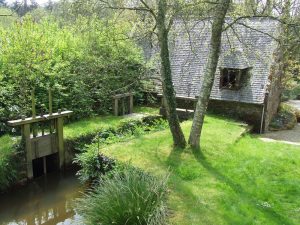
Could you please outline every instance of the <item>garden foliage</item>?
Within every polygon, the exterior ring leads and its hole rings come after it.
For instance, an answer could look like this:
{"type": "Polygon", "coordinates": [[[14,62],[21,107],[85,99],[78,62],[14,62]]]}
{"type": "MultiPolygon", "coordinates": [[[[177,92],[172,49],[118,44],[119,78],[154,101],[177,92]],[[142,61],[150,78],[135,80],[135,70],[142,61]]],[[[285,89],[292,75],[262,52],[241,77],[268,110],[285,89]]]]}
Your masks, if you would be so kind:
{"type": "Polygon", "coordinates": [[[116,23],[109,21],[103,21],[93,18],[80,18],[72,24],[63,25],[52,18],[45,18],[36,23],[30,16],[26,16],[8,28],[0,27],[0,54],[0,120],[4,129],[3,123],[9,119],[18,118],[22,115],[30,115],[31,107],[31,90],[35,89],[37,108],[38,113],[47,111],[48,105],[48,88],[53,89],[53,110],[62,109],[74,110],[76,119],[110,111],[111,104],[111,95],[115,93],[139,89],[139,78],[143,72],[143,62],[139,48],[125,36],[131,31],[128,23],[116,23]]]}
{"type": "Polygon", "coordinates": [[[108,176],[104,177],[98,185],[82,198],[78,200],[77,207],[79,214],[83,216],[84,223],[88,225],[94,225],[96,224],[107,225],[111,224],[120,225],[128,224],[133,225],[161,225],[166,224],[167,212],[166,202],[167,194],[167,177],[157,178],[138,169],[126,165],[122,170],[117,170],[108,176]]]}
{"type": "MultiPolygon", "coordinates": [[[[101,153],[107,145],[119,142],[126,141],[131,139],[153,131],[163,130],[168,128],[167,121],[163,120],[160,116],[151,116],[143,118],[142,120],[126,120],[122,122],[119,126],[115,128],[111,128],[104,130],[100,131],[94,139],[91,144],[84,146],[79,154],[77,154],[74,162],[81,167],[77,174],[82,182],[87,182],[96,181],[102,176],[114,168],[116,164],[115,160],[111,159],[107,157],[101,153]]],[[[77,147],[82,147],[82,144],[77,147]]]]}

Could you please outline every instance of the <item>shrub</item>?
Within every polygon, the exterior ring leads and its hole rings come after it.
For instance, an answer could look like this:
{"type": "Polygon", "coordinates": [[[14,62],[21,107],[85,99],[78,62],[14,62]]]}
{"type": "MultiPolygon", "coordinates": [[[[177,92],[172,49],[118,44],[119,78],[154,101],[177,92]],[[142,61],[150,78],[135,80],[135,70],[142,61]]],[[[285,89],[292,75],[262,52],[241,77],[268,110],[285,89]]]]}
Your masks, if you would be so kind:
{"type": "Polygon", "coordinates": [[[72,142],[68,142],[68,146],[75,148],[78,153],[73,162],[81,167],[77,174],[82,182],[89,181],[93,181],[100,177],[107,172],[112,169],[115,164],[113,160],[109,159],[103,155],[100,154],[99,149],[107,145],[127,140],[131,138],[140,136],[148,132],[165,129],[168,127],[168,123],[160,117],[149,116],[144,118],[143,120],[132,120],[132,119],[123,121],[117,128],[109,128],[105,130],[101,130],[98,134],[92,133],[88,135],[86,139],[81,137],[79,143],[74,140],[72,142]],[[87,145],[88,142],[92,142],[91,144],[87,145]]]}
{"type": "Polygon", "coordinates": [[[19,139],[10,137],[9,135],[5,135],[5,136],[0,137],[0,192],[4,191],[12,184],[17,180],[19,176],[19,172],[20,168],[22,165],[20,157],[19,157],[21,153],[20,149],[22,149],[22,142],[19,141],[19,139]]]}
{"type": "Polygon", "coordinates": [[[159,179],[147,173],[142,172],[141,170],[129,167],[126,167],[125,170],[118,170],[110,176],[105,177],[98,186],[93,189],[77,202],[77,210],[83,218],[85,224],[89,225],[93,225],[97,224],[106,225],[112,224],[117,225],[161,225],[166,224],[167,214],[166,202],[167,194],[167,179],[164,177],[159,179]]]}
{"type": "Polygon", "coordinates": [[[292,129],[294,128],[297,122],[296,114],[294,110],[291,106],[285,104],[281,104],[278,112],[274,117],[272,120],[270,124],[270,130],[275,131],[281,130],[292,129]]]}
{"type": "Polygon", "coordinates": [[[94,145],[91,145],[91,146],[88,151],[84,152],[81,154],[76,155],[74,162],[80,166],[82,168],[77,172],[77,176],[78,174],[80,180],[84,182],[93,181],[97,180],[100,176],[105,174],[114,168],[115,162],[114,160],[109,158],[98,152],[98,148],[94,145]]]}
{"type": "Polygon", "coordinates": [[[47,111],[48,99],[48,90],[50,86],[53,93],[53,111],[66,108],[75,112],[71,118],[76,119],[109,112],[111,108],[111,94],[117,90],[121,92],[131,91],[138,92],[141,86],[139,80],[145,69],[141,49],[132,41],[125,37],[131,30],[130,24],[125,22],[116,23],[112,21],[103,22],[102,20],[81,18],[68,25],[64,25],[52,18],[45,18],[36,23],[30,16],[26,16],[8,28],[0,27],[0,35],[5,38],[0,39],[1,50],[0,67],[0,131],[8,128],[4,124],[7,120],[18,118],[22,115],[31,116],[31,90],[35,88],[36,106],[37,114],[47,111]]]}

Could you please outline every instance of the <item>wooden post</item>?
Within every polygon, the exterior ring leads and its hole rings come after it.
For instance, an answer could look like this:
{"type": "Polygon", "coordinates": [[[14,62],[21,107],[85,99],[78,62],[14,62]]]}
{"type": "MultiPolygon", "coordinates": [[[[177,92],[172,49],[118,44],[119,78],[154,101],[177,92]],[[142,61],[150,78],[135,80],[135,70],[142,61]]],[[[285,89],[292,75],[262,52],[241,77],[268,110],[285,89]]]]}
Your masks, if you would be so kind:
{"type": "Polygon", "coordinates": [[[35,89],[32,89],[31,93],[32,105],[32,118],[36,118],[36,106],[35,103],[36,105],[35,98],[35,89]]]}
{"type": "Polygon", "coordinates": [[[122,104],[122,115],[125,115],[125,101],[124,103],[125,100],[123,96],[121,100],[122,104]]]}
{"type": "Polygon", "coordinates": [[[24,124],[22,127],[22,135],[25,142],[26,158],[27,176],[30,180],[31,179],[33,178],[33,174],[32,157],[32,148],[31,144],[30,129],[30,124],[24,124]]]}
{"type": "MultiPolygon", "coordinates": [[[[33,88],[31,92],[32,106],[32,118],[36,118],[36,108],[35,93],[35,89],[33,88]]],[[[37,135],[37,128],[35,124],[33,124],[32,127],[33,132],[32,132],[34,137],[38,136],[37,135]]]]}
{"type": "Polygon", "coordinates": [[[61,169],[64,165],[65,159],[64,145],[63,134],[63,117],[61,117],[56,119],[57,129],[57,140],[58,144],[59,160],[59,166],[61,169]]]}
{"type": "Polygon", "coordinates": [[[52,115],[53,111],[52,104],[52,91],[50,87],[49,90],[49,115],[52,115]]]}
{"type": "Polygon", "coordinates": [[[129,97],[130,99],[129,113],[132,114],[133,112],[133,95],[131,92],[129,97]]]}
{"type": "Polygon", "coordinates": [[[44,174],[47,174],[47,168],[46,161],[46,157],[43,157],[43,170],[44,174]]]}
{"type": "Polygon", "coordinates": [[[161,103],[161,107],[164,108],[164,96],[162,94],[161,103]]]}
{"type": "Polygon", "coordinates": [[[114,101],[114,115],[117,116],[118,116],[119,113],[118,112],[119,108],[118,110],[118,98],[115,98],[114,101]]]}

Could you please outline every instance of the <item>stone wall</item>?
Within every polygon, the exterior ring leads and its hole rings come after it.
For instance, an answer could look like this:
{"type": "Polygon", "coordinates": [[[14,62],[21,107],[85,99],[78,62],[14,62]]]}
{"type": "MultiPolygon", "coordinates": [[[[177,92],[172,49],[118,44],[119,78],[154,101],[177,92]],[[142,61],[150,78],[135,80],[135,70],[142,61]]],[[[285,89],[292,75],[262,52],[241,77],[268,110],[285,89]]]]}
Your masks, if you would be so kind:
{"type": "Polygon", "coordinates": [[[263,109],[263,105],[254,104],[237,102],[227,101],[214,100],[210,100],[208,108],[208,111],[213,113],[215,114],[224,115],[234,119],[237,119],[245,122],[253,126],[253,131],[258,133],[260,132],[262,115],[263,109]]]}
{"type": "MultiPolygon", "coordinates": [[[[261,128],[261,124],[263,109],[263,105],[246,103],[237,102],[229,101],[214,100],[210,99],[208,107],[208,112],[219,115],[223,115],[233,119],[241,120],[253,126],[253,131],[259,133],[261,128]]],[[[178,116],[182,119],[188,119],[193,117],[193,113],[190,112],[190,110],[194,110],[196,101],[186,101],[182,99],[177,99],[177,108],[182,109],[178,111],[178,116]]],[[[162,107],[159,112],[163,115],[165,115],[165,110],[162,107]]]]}

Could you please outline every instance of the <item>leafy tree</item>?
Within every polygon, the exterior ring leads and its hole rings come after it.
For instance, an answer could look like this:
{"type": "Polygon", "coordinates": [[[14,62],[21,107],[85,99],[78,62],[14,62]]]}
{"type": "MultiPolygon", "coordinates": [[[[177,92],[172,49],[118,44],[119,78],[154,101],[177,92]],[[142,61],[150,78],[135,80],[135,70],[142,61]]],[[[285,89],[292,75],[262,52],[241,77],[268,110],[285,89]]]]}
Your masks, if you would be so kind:
{"type": "Polygon", "coordinates": [[[206,68],[202,85],[201,91],[199,95],[194,116],[191,132],[190,131],[189,143],[193,148],[200,149],[200,138],[204,121],[204,119],[209,100],[214,80],[218,62],[220,53],[222,32],[223,30],[223,26],[225,22],[225,17],[230,5],[231,0],[220,0],[215,3],[217,4],[214,13],[213,21],[212,26],[212,33],[211,35],[209,59],[206,68]]]}
{"type": "Polygon", "coordinates": [[[21,22],[16,23],[8,29],[0,28],[0,35],[5,38],[1,39],[0,78],[0,120],[4,122],[8,119],[16,118],[22,115],[30,115],[30,108],[31,102],[30,93],[33,88],[35,89],[38,113],[46,109],[43,105],[48,105],[47,101],[48,89],[52,88],[54,97],[54,110],[66,108],[74,111],[75,118],[86,117],[98,113],[104,113],[109,111],[111,107],[111,95],[117,90],[123,88],[122,91],[139,90],[139,78],[143,72],[143,63],[140,50],[131,41],[124,37],[130,27],[126,22],[118,24],[111,22],[111,27],[95,18],[90,20],[81,18],[72,25],[62,26],[51,18],[42,19],[39,23],[33,21],[32,17],[26,15],[21,22]]]}
{"type": "Polygon", "coordinates": [[[38,3],[34,0],[30,0],[30,4],[28,0],[26,0],[18,1],[18,0],[13,3],[11,8],[20,16],[24,16],[27,13],[39,7],[38,3]]]}

